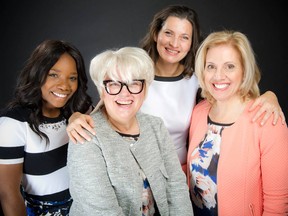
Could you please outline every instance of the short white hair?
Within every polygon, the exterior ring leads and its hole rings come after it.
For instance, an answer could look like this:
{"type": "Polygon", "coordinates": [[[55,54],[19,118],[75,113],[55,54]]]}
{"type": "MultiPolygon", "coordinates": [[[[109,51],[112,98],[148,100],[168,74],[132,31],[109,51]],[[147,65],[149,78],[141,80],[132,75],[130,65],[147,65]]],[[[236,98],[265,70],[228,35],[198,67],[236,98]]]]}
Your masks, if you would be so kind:
{"type": "Polygon", "coordinates": [[[104,85],[103,86],[103,81],[109,77],[109,79],[117,81],[121,80],[128,83],[136,79],[145,79],[145,97],[147,94],[149,86],[153,80],[155,71],[154,67],[154,63],[146,51],[140,48],[136,47],[124,47],[119,49],[113,50],[107,50],[99,54],[92,59],[90,65],[90,76],[97,88],[98,92],[101,98],[104,85]]]}

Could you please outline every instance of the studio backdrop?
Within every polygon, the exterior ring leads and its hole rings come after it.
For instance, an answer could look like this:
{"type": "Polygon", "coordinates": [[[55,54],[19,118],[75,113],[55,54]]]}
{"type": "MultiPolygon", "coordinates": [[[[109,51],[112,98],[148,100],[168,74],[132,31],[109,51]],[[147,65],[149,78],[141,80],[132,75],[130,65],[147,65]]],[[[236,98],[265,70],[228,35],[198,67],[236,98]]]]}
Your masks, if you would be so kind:
{"type": "MultiPolygon", "coordinates": [[[[25,1],[10,0],[1,3],[0,12],[1,34],[1,50],[0,54],[1,68],[0,91],[0,107],[2,108],[12,96],[18,73],[31,53],[38,44],[46,39],[59,39],[71,42],[81,51],[84,57],[87,73],[89,68],[90,60],[97,54],[105,49],[116,48],[124,46],[139,46],[139,42],[148,30],[148,25],[155,13],[165,6],[172,4],[183,4],[194,8],[199,16],[203,36],[215,30],[229,29],[238,30],[246,34],[250,40],[255,51],[258,62],[262,72],[262,78],[260,83],[261,93],[270,90],[276,93],[283,110],[288,119],[287,87],[288,81],[287,75],[288,71],[287,14],[283,5],[278,1],[244,0],[240,1],[230,0],[123,0],[107,0],[103,1],[87,0],[60,0],[38,1],[33,0],[25,1]]],[[[94,105],[98,100],[98,95],[94,86],[89,79],[89,94],[93,97],[94,105]]]]}

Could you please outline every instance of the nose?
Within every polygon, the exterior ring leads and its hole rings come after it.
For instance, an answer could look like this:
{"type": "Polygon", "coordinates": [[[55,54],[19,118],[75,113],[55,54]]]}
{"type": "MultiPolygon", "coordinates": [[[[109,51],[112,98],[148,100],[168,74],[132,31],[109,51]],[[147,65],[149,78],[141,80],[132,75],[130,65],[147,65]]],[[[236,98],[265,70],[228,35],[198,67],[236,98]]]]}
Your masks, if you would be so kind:
{"type": "Polygon", "coordinates": [[[178,38],[174,36],[172,37],[171,37],[170,41],[170,45],[174,47],[178,47],[178,38]]]}
{"type": "Polygon", "coordinates": [[[224,79],[225,77],[225,70],[223,68],[219,68],[215,71],[214,78],[217,79],[224,79]]]}
{"type": "Polygon", "coordinates": [[[57,86],[62,90],[66,90],[70,89],[70,85],[69,80],[64,79],[60,79],[57,86]]]}
{"type": "Polygon", "coordinates": [[[121,90],[119,94],[124,95],[125,95],[129,94],[130,96],[130,92],[128,90],[128,86],[127,85],[123,85],[121,90]]]}

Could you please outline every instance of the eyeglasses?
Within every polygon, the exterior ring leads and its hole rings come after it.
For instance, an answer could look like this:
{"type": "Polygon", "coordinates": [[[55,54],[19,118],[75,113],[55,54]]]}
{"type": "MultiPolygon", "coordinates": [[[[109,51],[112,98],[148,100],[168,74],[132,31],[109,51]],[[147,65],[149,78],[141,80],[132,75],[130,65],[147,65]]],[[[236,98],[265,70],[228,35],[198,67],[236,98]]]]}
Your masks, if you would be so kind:
{"type": "Polygon", "coordinates": [[[111,95],[116,95],[120,93],[124,85],[125,86],[126,86],[129,93],[134,94],[138,94],[142,92],[144,86],[145,80],[141,79],[137,79],[135,80],[134,80],[130,83],[129,84],[118,81],[108,80],[103,81],[103,83],[105,87],[106,92],[111,95]]]}

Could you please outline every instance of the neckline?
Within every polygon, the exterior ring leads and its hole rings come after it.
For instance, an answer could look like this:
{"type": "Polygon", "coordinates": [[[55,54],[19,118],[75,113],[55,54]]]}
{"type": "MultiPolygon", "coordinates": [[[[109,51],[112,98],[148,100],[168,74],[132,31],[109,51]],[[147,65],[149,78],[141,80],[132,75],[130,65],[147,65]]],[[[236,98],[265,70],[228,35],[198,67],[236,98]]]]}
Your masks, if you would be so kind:
{"type": "Polygon", "coordinates": [[[209,116],[210,115],[207,116],[208,120],[207,118],[208,123],[220,126],[225,126],[225,127],[233,125],[235,122],[231,123],[222,123],[216,122],[212,120],[211,119],[209,116]]]}
{"type": "Polygon", "coordinates": [[[159,81],[169,81],[167,82],[172,81],[178,81],[183,79],[184,77],[183,72],[177,76],[173,77],[165,77],[156,75],[154,76],[154,80],[159,81]]]}
{"type": "Polygon", "coordinates": [[[140,133],[136,134],[128,134],[120,132],[116,130],[116,132],[120,135],[124,137],[128,137],[137,138],[140,136],[140,133]]]}
{"type": "Polygon", "coordinates": [[[51,118],[53,117],[42,116],[42,122],[45,123],[52,123],[59,122],[65,120],[66,120],[64,116],[63,117],[62,113],[57,117],[55,117],[51,118]]]}

